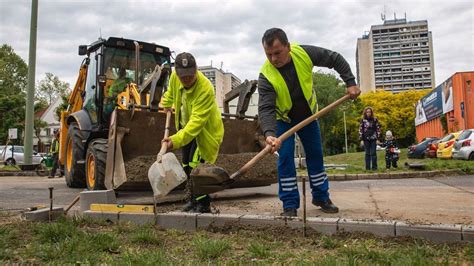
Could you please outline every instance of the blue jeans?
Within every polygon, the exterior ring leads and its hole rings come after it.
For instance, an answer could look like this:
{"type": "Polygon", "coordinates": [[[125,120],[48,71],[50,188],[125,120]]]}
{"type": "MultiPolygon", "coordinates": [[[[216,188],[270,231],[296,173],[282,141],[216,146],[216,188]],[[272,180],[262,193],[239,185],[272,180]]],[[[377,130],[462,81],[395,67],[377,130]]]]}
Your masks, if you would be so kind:
{"type": "Polygon", "coordinates": [[[367,170],[376,170],[377,168],[377,163],[376,144],[376,140],[364,140],[365,158],[366,171],[367,170]],[[372,166],[371,164],[372,162],[372,166]]]}
{"type": "MultiPolygon", "coordinates": [[[[329,189],[328,179],[324,168],[322,146],[319,125],[317,121],[313,121],[308,125],[296,132],[301,140],[306,156],[307,169],[311,187],[313,200],[318,201],[327,201],[329,198],[328,188],[329,189]]],[[[300,206],[300,197],[297,184],[295,163],[294,160],[295,137],[293,135],[283,142],[279,151],[278,168],[279,192],[279,197],[283,204],[283,209],[292,208],[298,209],[300,206]]],[[[295,125],[301,121],[294,121],[287,123],[277,120],[277,136],[281,135],[295,125]]]]}

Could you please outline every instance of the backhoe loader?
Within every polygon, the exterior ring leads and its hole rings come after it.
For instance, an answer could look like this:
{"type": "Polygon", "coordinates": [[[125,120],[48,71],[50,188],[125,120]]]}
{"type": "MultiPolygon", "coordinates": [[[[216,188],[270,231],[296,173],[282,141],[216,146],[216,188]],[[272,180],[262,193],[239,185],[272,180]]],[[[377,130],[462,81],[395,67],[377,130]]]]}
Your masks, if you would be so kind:
{"type": "MultiPolygon", "coordinates": [[[[160,105],[160,99],[167,85],[168,78],[172,70],[171,53],[169,47],[128,39],[111,37],[107,39],[101,38],[89,45],[79,45],[79,56],[86,56],[82,62],[76,84],[68,100],[68,108],[61,113],[60,126],[60,146],[59,159],[64,168],[66,182],[69,187],[80,188],[86,187],[90,190],[113,189],[151,189],[147,176],[148,168],[152,165],[161,146],[166,116],[160,105]]],[[[238,115],[223,114],[225,134],[217,164],[227,168],[232,164],[237,168],[262,148],[262,134],[256,118],[244,116],[241,111],[238,115]]],[[[259,186],[276,183],[276,158],[270,158],[240,181],[236,181],[234,187],[259,186]]],[[[242,92],[249,91],[249,85],[255,91],[256,84],[247,82],[238,88],[242,92]]],[[[169,133],[174,134],[177,130],[172,126],[169,133]]],[[[179,150],[175,154],[180,158],[179,150]]]]}

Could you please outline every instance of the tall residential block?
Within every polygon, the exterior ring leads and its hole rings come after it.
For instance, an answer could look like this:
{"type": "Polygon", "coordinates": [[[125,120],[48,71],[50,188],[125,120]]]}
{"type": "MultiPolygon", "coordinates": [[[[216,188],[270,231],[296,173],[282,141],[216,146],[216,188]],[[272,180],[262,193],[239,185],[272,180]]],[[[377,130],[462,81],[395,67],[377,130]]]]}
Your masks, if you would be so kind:
{"type": "Polygon", "coordinates": [[[428,23],[426,20],[406,22],[406,18],[400,19],[396,19],[390,20],[384,20],[383,25],[372,25],[370,31],[357,40],[356,60],[357,66],[357,80],[363,93],[378,90],[384,90],[394,92],[399,92],[411,89],[429,89],[435,86],[432,34],[428,29],[428,23]]]}
{"type": "Polygon", "coordinates": [[[216,68],[211,66],[203,66],[198,68],[211,82],[215,89],[216,99],[218,103],[219,108],[223,111],[223,106],[225,94],[229,92],[234,88],[241,84],[241,80],[232,73],[225,72],[221,69],[216,68]]]}

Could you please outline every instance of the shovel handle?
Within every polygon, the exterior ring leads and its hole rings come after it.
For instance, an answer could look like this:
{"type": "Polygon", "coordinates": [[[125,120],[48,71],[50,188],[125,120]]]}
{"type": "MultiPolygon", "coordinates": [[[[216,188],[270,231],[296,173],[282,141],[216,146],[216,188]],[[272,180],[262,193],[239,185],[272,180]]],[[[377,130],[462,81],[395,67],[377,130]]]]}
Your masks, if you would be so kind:
{"type": "MultiPolygon", "coordinates": [[[[290,129],[278,137],[278,141],[282,142],[297,132],[297,131],[311,123],[313,121],[324,115],[345,101],[349,99],[351,95],[347,94],[342,97],[334,102],[330,104],[321,110],[307,118],[290,129]]],[[[230,179],[233,179],[239,176],[244,174],[259,161],[269,153],[271,152],[272,146],[268,145],[236,172],[230,176],[230,179]]]]}
{"type": "MultiPolygon", "coordinates": [[[[169,136],[169,131],[171,116],[171,111],[167,111],[166,114],[166,121],[164,134],[164,138],[168,138],[169,136]]],[[[167,151],[167,143],[163,142],[162,143],[161,148],[158,154],[158,155],[162,155],[166,153],[167,151]]]]}

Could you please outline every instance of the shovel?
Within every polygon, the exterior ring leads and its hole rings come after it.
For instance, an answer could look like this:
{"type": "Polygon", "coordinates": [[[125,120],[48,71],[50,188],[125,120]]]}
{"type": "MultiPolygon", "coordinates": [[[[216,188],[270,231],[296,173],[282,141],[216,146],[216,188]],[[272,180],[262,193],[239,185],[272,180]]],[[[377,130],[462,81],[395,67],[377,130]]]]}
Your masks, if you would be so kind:
{"type": "MultiPolygon", "coordinates": [[[[167,144],[163,142],[160,150],[157,155],[157,159],[149,169],[148,173],[148,177],[153,190],[154,195],[154,199],[157,199],[166,196],[170,191],[178,186],[185,181],[187,177],[182,166],[174,154],[170,152],[167,154],[167,144]]],[[[167,110],[166,117],[166,123],[164,137],[165,138],[169,137],[169,128],[170,124],[171,112],[167,110]]]]}
{"type": "MultiPolygon", "coordinates": [[[[231,175],[228,174],[223,168],[215,166],[207,167],[196,167],[191,173],[191,178],[195,194],[209,194],[223,190],[229,187],[229,185],[233,183],[235,179],[243,175],[252,167],[265,156],[270,153],[272,149],[272,145],[268,145],[236,172],[231,175]]],[[[277,138],[281,142],[282,142],[302,128],[306,126],[313,121],[324,115],[351,97],[348,93],[346,95],[337,100],[316,113],[312,115],[290,129],[277,138]]]]}

